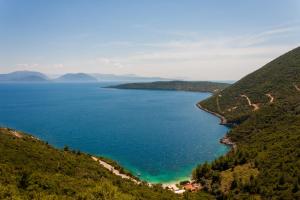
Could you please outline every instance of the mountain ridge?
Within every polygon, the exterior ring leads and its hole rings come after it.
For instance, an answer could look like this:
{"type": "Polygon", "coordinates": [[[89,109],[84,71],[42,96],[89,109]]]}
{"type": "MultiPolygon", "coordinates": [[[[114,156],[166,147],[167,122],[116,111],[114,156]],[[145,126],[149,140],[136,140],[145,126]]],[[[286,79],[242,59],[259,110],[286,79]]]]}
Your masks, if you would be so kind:
{"type": "Polygon", "coordinates": [[[286,95],[291,95],[290,91],[296,91],[295,86],[300,85],[300,81],[298,77],[300,77],[299,60],[300,47],[298,47],[277,58],[265,65],[261,68],[246,76],[231,86],[225,89],[219,93],[199,103],[204,107],[205,107],[228,118],[228,121],[237,122],[241,121],[249,116],[249,115],[254,109],[258,110],[259,108],[269,104],[271,98],[273,102],[284,100],[286,95]],[[236,116],[238,112],[243,113],[239,116],[236,116]],[[284,83],[289,82],[289,85],[284,83]],[[251,103],[249,105],[249,99],[251,103]],[[232,110],[235,106],[236,108],[232,110]]]}
{"type": "Polygon", "coordinates": [[[84,73],[69,73],[65,74],[51,81],[58,82],[97,82],[98,80],[94,77],[88,74],[84,73]]]}
{"type": "Polygon", "coordinates": [[[49,78],[45,75],[39,72],[31,71],[16,71],[14,72],[13,72],[5,74],[0,74],[0,82],[44,82],[49,80],[49,78]]]}
{"type": "Polygon", "coordinates": [[[81,73],[83,72],[75,73],[68,73],[60,75],[53,76],[49,76],[40,72],[23,70],[24,71],[16,71],[4,74],[0,74],[0,82],[39,82],[43,81],[54,82],[134,82],[138,81],[142,82],[159,81],[166,81],[171,79],[167,79],[158,77],[148,77],[138,76],[133,74],[123,75],[108,74],[92,73],[81,73]]]}

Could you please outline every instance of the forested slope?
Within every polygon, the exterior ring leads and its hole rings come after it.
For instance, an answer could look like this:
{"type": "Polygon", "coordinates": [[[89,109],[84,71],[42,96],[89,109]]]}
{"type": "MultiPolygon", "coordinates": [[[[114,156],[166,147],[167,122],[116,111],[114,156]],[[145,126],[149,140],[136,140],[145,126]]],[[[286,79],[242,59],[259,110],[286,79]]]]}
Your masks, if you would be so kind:
{"type": "Polygon", "coordinates": [[[235,125],[228,134],[233,141],[237,144],[237,149],[233,149],[229,154],[218,159],[213,163],[198,166],[194,173],[194,177],[205,186],[207,190],[214,194],[219,198],[240,199],[249,199],[250,197],[260,199],[300,199],[300,106],[300,48],[296,48],[271,62],[260,69],[242,79],[236,83],[210,98],[200,103],[204,108],[211,110],[224,116],[231,122],[235,123],[235,125]]]}
{"type": "Polygon", "coordinates": [[[255,108],[254,105],[250,106],[246,97],[248,97],[252,104],[254,104],[259,108],[270,105],[271,97],[273,97],[273,103],[282,103],[286,101],[286,97],[291,95],[293,96],[298,95],[296,87],[300,87],[300,47],[299,47],[283,55],[243,78],[234,84],[208,99],[201,102],[200,104],[205,108],[223,115],[230,121],[242,121],[250,115],[255,108]]]}

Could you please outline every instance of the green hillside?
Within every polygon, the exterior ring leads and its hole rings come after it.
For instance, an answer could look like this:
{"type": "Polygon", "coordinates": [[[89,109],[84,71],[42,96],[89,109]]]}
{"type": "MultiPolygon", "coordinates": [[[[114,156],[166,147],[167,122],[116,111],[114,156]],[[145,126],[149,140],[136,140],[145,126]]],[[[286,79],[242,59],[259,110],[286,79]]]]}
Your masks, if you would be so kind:
{"type": "Polygon", "coordinates": [[[175,90],[185,91],[206,92],[210,92],[214,93],[219,91],[222,90],[230,85],[230,84],[225,83],[221,83],[205,81],[156,81],[158,82],[135,83],[131,83],[123,84],[115,86],[111,86],[111,88],[126,89],[137,89],[158,90],[175,90]]]}
{"type": "Polygon", "coordinates": [[[201,106],[224,116],[235,125],[228,134],[231,139],[237,144],[237,148],[232,150],[229,154],[218,159],[212,163],[199,166],[194,170],[194,177],[205,186],[206,189],[220,198],[239,199],[286,199],[300,199],[300,92],[299,88],[300,84],[300,48],[296,48],[274,60],[258,70],[250,74],[236,83],[208,99],[200,103],[201,106]],[[247,96],[251,102],[250,106],[248,101],[247,96]]]}
{"type": "Polygon", "coordinates": [[[238,122],[247,118],[255,108],[249,105],[247,100],[248,99],[241,95],[246,95],[250,100],[252,104],[256,104],[260,108],[269,105],[271,100],[269,96],[270,94],[274,99],[274,103],[284,102],[287,96],[292,95],[298,95],[295,86],[300,86],[300,46],[267,64],[258,70],[248,75],[229,87],[228,87],[216,95],[200,103],[202,106],[210,110],[221,114],[227,118],[229,122],[238,122]]]}
{"type": "Polygon", "coordinates": [[[166,200],[181,199],[211,199],[211,196],[204,194],[185,194],[181,196],[167,190],[162,189],[158,184],[150,187],[143,183],[139,185],[129,180],[120,178],[109,171],[92,159],[90,155],[85,154],[78,151],[73,151],[66,148],[59,150],[52,147],[46,143],[24,133],[5,128],[0,128],[0,199],[28,200],[35,199],[66,199],[91,200],[95,199],[112,200],[155,200],[162,199],[166,200]]]}

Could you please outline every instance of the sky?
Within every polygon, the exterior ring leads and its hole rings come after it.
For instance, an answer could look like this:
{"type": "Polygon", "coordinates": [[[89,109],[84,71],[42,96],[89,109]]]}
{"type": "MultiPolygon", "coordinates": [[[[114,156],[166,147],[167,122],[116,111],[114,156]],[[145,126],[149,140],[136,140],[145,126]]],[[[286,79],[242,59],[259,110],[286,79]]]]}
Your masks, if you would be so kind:
{"type": "Polygon", "coordinates": [[[110,74],[134,74],[142,76],[157,77],[192,80],[237,80],[284,53],[300,45],[300,0],[212,0],[208,1],[196,0],[54,0],[0,0],[0,73],[6,73],[18,70],[29,70],[38,71],[49,74],[61,74],[71,72],[101,73],[110,74]]]}

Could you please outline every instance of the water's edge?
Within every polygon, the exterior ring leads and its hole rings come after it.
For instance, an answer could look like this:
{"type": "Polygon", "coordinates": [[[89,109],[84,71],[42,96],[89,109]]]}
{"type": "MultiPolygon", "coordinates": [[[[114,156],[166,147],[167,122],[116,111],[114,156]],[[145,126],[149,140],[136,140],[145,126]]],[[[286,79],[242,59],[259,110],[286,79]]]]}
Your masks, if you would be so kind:
{"type": "MultiPolygon", "coordinates": [[[[184,177],[178,177],[176,181],[169,181],[165,182],[161,181],[157,182],[145,181],[146,182],[150,184],[163,184],[165,188],[175,184],[178,184],[183,181],[193,181],[192,178],[192,170],[190,174],[191,175],[184,177]]],[[[196,102],[196,107],[201,110],[205,111],[205,112],[210,114],[220,119],[220,123],[219,124],[224,126],[229,127],[227,123],[227,119],[223,116],[219,114],[202,107],[199,101],[197,104],[196,102]]],[[[236,144],[233,142],[232,141],[229,136],[225,132],[224,136],[219,139],[219,143],[231,148],[231,149],[235,149],[236,148],[236,144]]],[[[128,170],[132,175],[134,177],[138,179],[140,178],[134,174],[131,169],[125,168],[121,165],[115,160],[114,160],[116,163],[126,170],[128,170]]],[[[228,152],[224,154],[225,156],[228,152]]],[[[186,91],[183,91],[181,92],[185,92],[186,91]]],[[[188,91],[187,92],[191,92],[189,91],[188,91]]],[[[204,98],[203,100],[205,100],[204,98]]],[[[195,169],[194,167],[193,169],[195,169]]],[[[145,180],[141,180],[143,181],[145,180]]]]}

